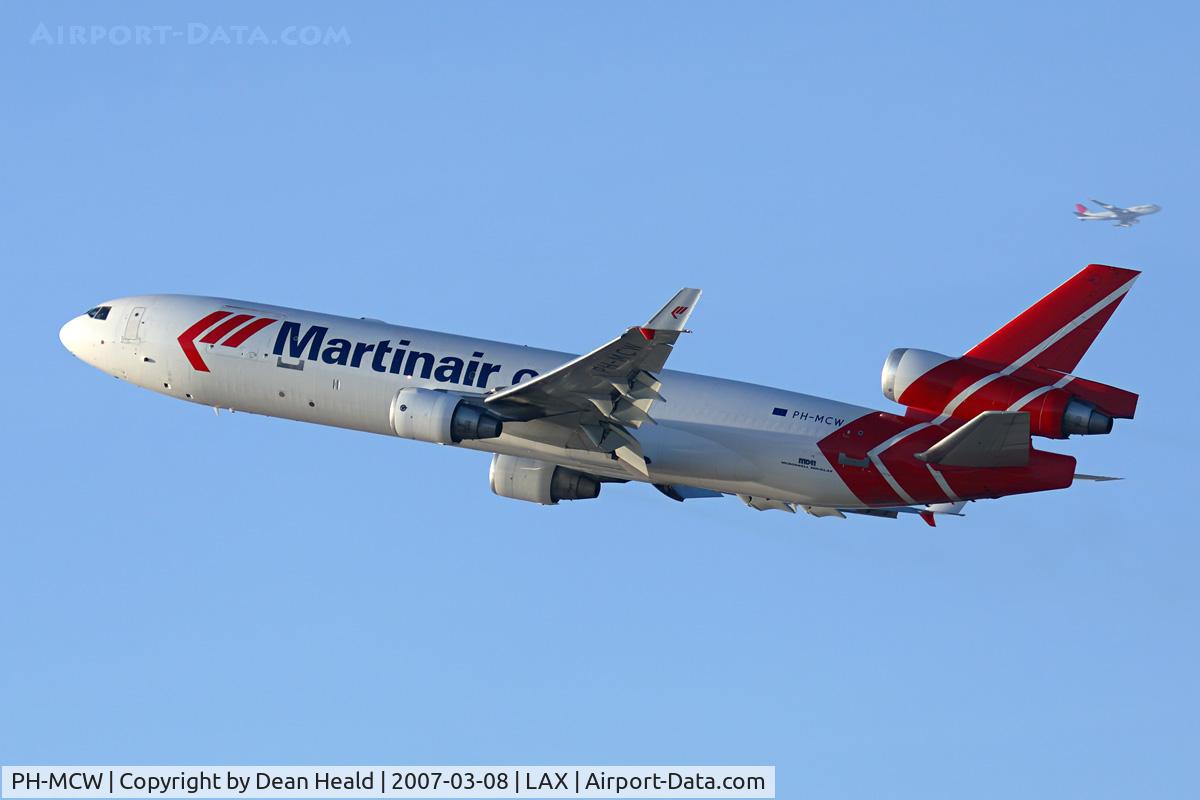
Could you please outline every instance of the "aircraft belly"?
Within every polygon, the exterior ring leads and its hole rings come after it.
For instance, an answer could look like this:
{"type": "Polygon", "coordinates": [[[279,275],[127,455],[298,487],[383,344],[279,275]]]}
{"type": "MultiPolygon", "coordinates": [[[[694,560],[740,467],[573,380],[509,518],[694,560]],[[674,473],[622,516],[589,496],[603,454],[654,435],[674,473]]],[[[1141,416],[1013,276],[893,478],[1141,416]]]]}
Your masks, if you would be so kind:
{"type": "Polygon", "coordinates": [[[859,503],[821,454],[812,437],[673,422],[656,425],[645,425],[637,431],[648,462],[649,478],[631,472],[607,453],[564,447],[557,442],[521,437],[522,424],[511,424],[500,438],[460,443],[461,448],[538,459],[609,478],[653,483],[688,485],[734,494],[745,494],[806,504],[835,506],[859,503]]]}
{"type": "MultiPolygon", "coordinates": [[[[816,472],[801,474],[783,469],[774,474],[765,474],[761,469],[753,475],[732,473],[723,467],[718,455],[695,463],[649,464],[649,479],[631,472],[605,453],[565,448],[511,436],[506,434],[496,439],[464,442],[456,446],[467,449],[537,459],[608,478],[639,482],[693,486],[729,494],[746,494],[797,503],[825,506],[861,505],[835,474],[816,472]]],[[[735,455],[734,460],[745,460],[735,455]]]]}

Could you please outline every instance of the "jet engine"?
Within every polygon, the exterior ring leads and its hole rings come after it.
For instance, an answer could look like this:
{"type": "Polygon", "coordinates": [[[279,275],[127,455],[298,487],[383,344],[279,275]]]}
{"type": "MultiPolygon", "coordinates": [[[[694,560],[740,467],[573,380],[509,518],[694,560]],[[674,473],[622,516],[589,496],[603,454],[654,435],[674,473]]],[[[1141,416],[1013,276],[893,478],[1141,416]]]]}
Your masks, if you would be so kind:
{"type": "Polygon", "coordinates": [[[1091,435],[1110,433],[1114,417],[1132,417],[1136,396],[1117,388],[1062,373],[1026,366],[1011,370],[970,357],[954,357],[915,348],[901,348],[891,351],[883,367],[881,378],[882,393],[891,401],[937,416],[944,414],[960,420],[969,420],[985,410],[1008,410],[1029,412],[1031,434],[1052,438],[1064,438],[1073,434],[1091,435]]]}
{"type": "Polygon", "coordinates": [[[890,352],[883,367],[881,378],[882,392],[887,399],[899,403],[899,398],[910,385],[936,367],[955,359],[939,353],[913,348],[897,348],[890,352]]]}
{"type": "Polygon", "coordinates": [[[502,431],[502,420],[480,406],[469,403],[464,397],[443,391],[415,388],[400,389],[393,400],[391,410],[391,422],[394,432],[401,437],[442,444],[456,443],[466,440],[490,439],[500,436],[502,431]]]}
{"type": "Polygon", "coordinates": [[[599,496],[601,485],[596,477],[571,469],[535,459],[496,454],[492,459],[489,475],[491,489],[497,495],[547,505],[557,504],[561,500],[593,499],[599,496]]]}

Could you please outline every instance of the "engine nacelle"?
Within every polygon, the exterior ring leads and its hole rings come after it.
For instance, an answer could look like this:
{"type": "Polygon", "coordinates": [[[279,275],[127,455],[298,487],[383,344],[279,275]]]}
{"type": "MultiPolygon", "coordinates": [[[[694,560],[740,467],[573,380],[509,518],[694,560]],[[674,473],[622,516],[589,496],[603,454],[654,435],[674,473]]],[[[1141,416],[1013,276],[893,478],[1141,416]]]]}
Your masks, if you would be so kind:
{"type": "Polygon", "coordinates": [[[601,486],[599,479],[587,474],[540,460],[497,454],[492,459],[489,475],[491,490],[499,496],[547,505],[555,504],[562,500],[592,499],[598,497],[601,486]]]}
{"type": "Polygon", "coordinates": [[[1073,434],[1085,435],[1106,434],[1112,430],[1114,414],[1096,407],[1100,401],[1134,395],[1087,380],[1050,372],[1026,366],[1010,374],[995,365],[968,357],[956,358],[920,349],[902,348],[891,351],[883,367],[881,378],[882,392],[889,400],[936,416],[945,413],[961,420],[969,420],[985,410],[1020,410],[1029,413],[1031,434],[1051,438],[1064,438],[1073,434]]]}
{"type": "Polygon", "coordinates": [[[1073,398],[1068,402],[1063,417],[1062,428],[1063,434],[1075,434],[1086,435],[1107,434],[1111,432],[1114,421],[1112,417],[1098,410],[1088,403],[1073,398]]]}
{"type": "Polygon", "coordinates": [[[900,398],[908,387],[919,378],[944,363],[955,359],[940,353],[912,348],[897,348],[890,352],[883,367],[881,378],[881,386],[884,396],[894,402],[900,402],[900,398]]]}
{"type": "Polygon", "coordinates": [[[442,444],[456,443],[462,441],[495,438],[501,435],[503,421],[483,408],[467,403],[462,396],[440,391],[417,388],[400,389],[393,400],[391,410],[391,424],[396,435],[406,438],[442,444]]]}

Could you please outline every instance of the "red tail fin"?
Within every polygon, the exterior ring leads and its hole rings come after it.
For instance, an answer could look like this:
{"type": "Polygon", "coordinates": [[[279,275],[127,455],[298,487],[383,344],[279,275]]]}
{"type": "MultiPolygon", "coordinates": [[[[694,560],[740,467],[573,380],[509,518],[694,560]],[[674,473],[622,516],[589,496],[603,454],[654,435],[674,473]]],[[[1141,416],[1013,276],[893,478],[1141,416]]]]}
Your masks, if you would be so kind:
{"type": "Polygon", "coordinates": [[[1094,264],[1088,266],[969,351],[964,355],[1006,368],[1016,369],[1027,365],[1066,373],[1073,370],[1139,275],[1139,271],[1094,264]]]}
{"type": "Polygon", "coordinates": [[[971,420],[986,411],[1028,412],[1031,435],[1055,437],[1109,433],[1113,418],[1133,418],[1138,398],[1134,393],[1070,374],[1139,275],[1138,271],[1091,264],[958,359],[917,349],[894,349],[885,363],[881,383],[885,395],[938,424],[950,419],[971,420]]]}
{"type": "Polygon", "coordinates": [[[1089,210],[1082,204],[1077,203],[1075,206],[1075,209],[1078,214],[1086,214],[1089,210]]]}

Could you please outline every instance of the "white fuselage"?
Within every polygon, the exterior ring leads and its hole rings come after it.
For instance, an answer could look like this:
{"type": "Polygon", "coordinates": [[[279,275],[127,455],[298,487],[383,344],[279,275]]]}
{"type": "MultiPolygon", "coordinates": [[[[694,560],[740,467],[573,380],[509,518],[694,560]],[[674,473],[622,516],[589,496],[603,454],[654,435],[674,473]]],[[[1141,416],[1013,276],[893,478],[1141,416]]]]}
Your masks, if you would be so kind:
{"type": "MultiPolygon", "coordinates": [[[[574,357],[569,354],[394,325],[377,320],[349,318],[228,299],[175,295],[148,295],[108,301],[105,320],[82,315],[64,325],[59,337],[73,354],[96,368],[141,387],[203,405],[395,436],[392,405],[400,389],[415,387],[479,396],[556,368],[574,357]],[[185,334],[213,312],[273,321],[240,342],[236,336],[210,337],[185,334]]],[[[724,379],[667,370],[660,373],[662,401],[653,406],[654,424],[644,424],[636,431],[649,465],[648,483],[690,486],[822,507],[862,506],[818,449],[818,442],[871,410],[818,397],[724,379]]],[[[499,438],[461,442],[461,447],[541,460],[610,478],[642,480],[605,453],[570,446],[563,427],[544,420],[506,422],[499,438]]]]}

